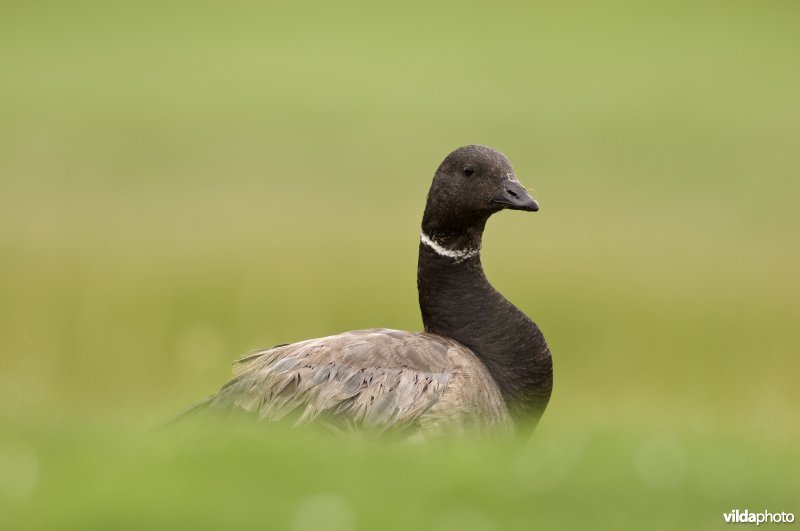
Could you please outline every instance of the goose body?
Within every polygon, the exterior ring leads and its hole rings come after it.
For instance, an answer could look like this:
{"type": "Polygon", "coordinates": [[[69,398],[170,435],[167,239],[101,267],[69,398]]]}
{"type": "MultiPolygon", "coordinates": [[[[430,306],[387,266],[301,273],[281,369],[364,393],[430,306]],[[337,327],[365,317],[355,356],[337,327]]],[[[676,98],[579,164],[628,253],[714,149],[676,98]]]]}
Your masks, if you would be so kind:
{"type": "Polygon", "coordinates": [[[485,367],[471,350],[451,339],[425,332],[416,333],[386,329],[370,329],[346,332],[338,335],[308,340],[255,353],[240,360],[234,367],[235,379],[212,398],[209,404],[212,408],[240,409],[269,420],[279,420],[294,414],[297,425],[315,421],[334,427],[355,427],[436,434],[452,431],[476,430],[495,432],[511,431],[511,423],[499,389],[485,367]]]}
{"type": "Polygon", "coordinates": [[[552,386],[552,363],[549,349],[537,325],[492,287],[481,270],[480,253],[483,230],[488,217],[503,209],[537,211],[539,206],[519,183],[506,156],[486,146],[469,145],[447,155],[437,171],[428,195],[420,237],[418,276],[419,298],[425,332],[409,332],[387,329],[359,330],[275,347],[248,355],[234,365],[234,380],[191,410],[242,411],[266,420],[294,419],[297,424],[318,422],[337,428],[367,428],[426,436],[464,432],[499,434],[527,431],[535,425],[548,403],[552,386]]]}

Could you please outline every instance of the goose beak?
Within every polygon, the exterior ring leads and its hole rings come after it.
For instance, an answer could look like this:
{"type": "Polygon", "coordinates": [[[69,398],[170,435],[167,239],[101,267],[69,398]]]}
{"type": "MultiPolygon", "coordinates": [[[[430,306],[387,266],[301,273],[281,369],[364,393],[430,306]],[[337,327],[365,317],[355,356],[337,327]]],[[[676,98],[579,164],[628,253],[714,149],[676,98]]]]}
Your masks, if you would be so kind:
{"type": "Polygon", "coordinates": [[[517,180],[504,179],[500,190],[494,197],[492,202],[499,204],[508,209],[534,212],[539,210],[539,205],[517,180]]]}

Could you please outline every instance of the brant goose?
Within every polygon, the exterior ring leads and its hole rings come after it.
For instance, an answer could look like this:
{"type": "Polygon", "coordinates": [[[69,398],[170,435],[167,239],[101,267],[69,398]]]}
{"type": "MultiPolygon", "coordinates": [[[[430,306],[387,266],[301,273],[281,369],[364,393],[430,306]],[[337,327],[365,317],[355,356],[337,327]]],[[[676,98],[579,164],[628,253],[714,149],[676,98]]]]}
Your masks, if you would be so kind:
{"type": "Polygon", "coordinates": [[[436,172],[427,199],[420,237],[418,271],[419,300],[425,331],[413,332],[383,329],[358,330],[322,338],[281,345],[246,356],[234,364],[234,378],[216,394],[189,409],[184,415],[203,410],[242,411],[262,419],[278,420],[291,416],[297,425],[315,421],[337,429],[357,427],[396,431],[424,437],[456,432],[501,433],[528,432],[540,418],[548,402],[552,386],[552,364],[550,351],[537,325],[493,288],[483,273],[480,258],[481,240],[487,218],[503,209],[538,211],[538,204],[521,185],[505,155],[487,146],[473,145],[458,148],[446,157],[436,172]]]}

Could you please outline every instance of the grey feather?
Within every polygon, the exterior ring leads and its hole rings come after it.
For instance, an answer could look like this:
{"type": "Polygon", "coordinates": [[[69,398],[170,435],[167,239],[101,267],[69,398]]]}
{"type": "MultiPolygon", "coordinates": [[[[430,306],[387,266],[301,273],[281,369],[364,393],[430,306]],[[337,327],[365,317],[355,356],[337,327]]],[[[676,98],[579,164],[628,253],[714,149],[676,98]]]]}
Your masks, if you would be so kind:
{"type": "Polygon", "coordinates": [[[422,436],[451,432],[475,431],[495,434],[512,432],[512,424],[500,392],[482,362],[466,347],[450,339],[424,332],[416,333],[385,329],[358,330],[276,347],[247,355],[234,365],[235,378],[204,403],[205,408],[220,410],[241,410],[261,419],[278,421],[294,413],[298,415],[296,424],[302,425],[320,418],[340,429],[367,427],[379,430],[409,430],[422,436]]]}

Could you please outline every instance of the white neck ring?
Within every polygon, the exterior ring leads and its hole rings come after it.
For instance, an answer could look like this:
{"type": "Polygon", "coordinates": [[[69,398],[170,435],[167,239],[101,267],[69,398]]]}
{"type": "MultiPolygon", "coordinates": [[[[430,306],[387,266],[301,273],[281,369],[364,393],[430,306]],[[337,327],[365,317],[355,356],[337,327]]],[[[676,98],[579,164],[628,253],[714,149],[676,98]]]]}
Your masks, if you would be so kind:
{"type": "Polygon", "coordinates": [[[422,231],[420,234],[420,242],[426,246],[437,254],[444,257],[452,259],[456,262],[460,262],[478,255],[480,252],[480,248],[474,249],[452,250],[446,248],[436,242],[422,231]]]}

